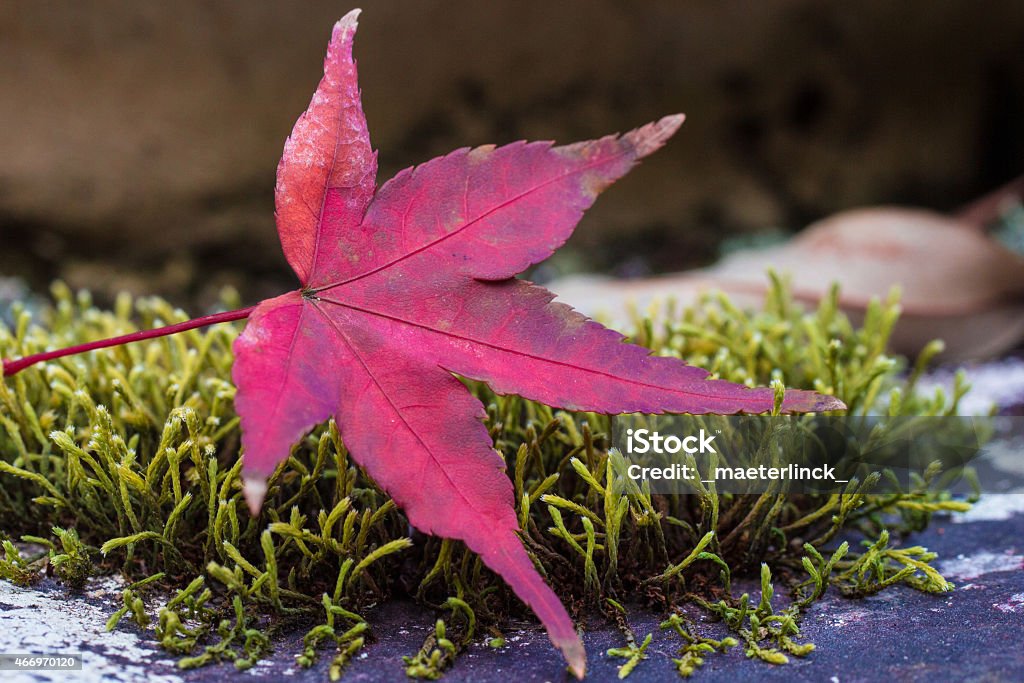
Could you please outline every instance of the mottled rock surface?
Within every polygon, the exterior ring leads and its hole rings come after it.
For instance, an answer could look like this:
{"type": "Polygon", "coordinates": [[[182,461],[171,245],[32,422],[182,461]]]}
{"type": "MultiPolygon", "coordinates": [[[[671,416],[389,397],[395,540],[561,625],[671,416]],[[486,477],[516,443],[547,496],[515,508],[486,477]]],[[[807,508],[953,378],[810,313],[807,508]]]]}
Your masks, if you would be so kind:
{"type": "MultiPolygon", "coordinates": [[[[941,554],[940,569],[958,586],[954,592],[935,597],[901,587],[863,600],[847,600],[831,594],[812,608],[803,622],[803,637],[818,646],[806,659],[793,658],[788,666],[774,666],[745,658],[739,647],[723,655],[711,655],[693,680],[710,682],[744,680],[790,681],[794,680],[843,681],[1020,680],[1024,675],[1024,654],[1019,645],[1024,613],[1024,492],[989,496],[985,514],[956,523],[941,519],[928,531],[909,539],[941,554]]],[[[183,672],[175,670],[149,638],[141,639],[127,621],[112,634],[103,634],[102,623],[116,608],[117,592],[108,580],[69,600],[60,588],[47,584],[35,591],[22,591],[0,582],[0,651],[23,652],[41,643],[86,652],[86,669],[75,678],[81,681],[217,681],[231,679],[326,681],[329,653],[312,669],[297,668],[292,655],[301,650],[302,632],[278,639],[274,655],[249,672],[238,675],[230,664],[183,672]]],[[[480,638],[457,661],[444,680],[463,682],[547,681],[572,680],[539,626],[505,630],[506,646],[493,650],[480,638]]],[[[344,681],[386,683],[403,679],[402,656],[416,653],[437,615],[410,603],[391,602],[369,612],[375,639],[350,666],[344,681]]],[[[628,620],[639,637],[654,632],[648,660],[641,663],[629,681],[679,682],[671,660],[680,639],[657,628],[662,615],[632,608],[628,620]]],[[[614,681],[620,661],[603,655],[608,648],[623,646],[620,633],[594,618],[584,638],[590,656],[588,681],[614,681]]],[[[68,680],[56,671],[52,677],[6,676],[4,681],[68,680]]],[[[698,621],[711,638],[726,635],[722,625],[698,621]]]]}

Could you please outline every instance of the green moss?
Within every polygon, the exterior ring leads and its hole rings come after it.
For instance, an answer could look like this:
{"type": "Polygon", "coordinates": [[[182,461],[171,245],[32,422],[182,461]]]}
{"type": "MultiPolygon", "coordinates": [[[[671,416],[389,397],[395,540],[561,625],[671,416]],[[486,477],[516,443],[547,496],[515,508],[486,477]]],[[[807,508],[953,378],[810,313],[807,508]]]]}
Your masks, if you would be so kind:
{"type": "MultiPolygon", "coordinates": [[[[0,383],[0,533],[50,547],[37,559],[22,558],[17,547],[6,542],[0,576],[25,585],[49,563],[69,585],[80,585],[91,572],[120,572],[133,582],[110,626],[129,615],[187,668],[226,659],[245,669],[266,652],[274,632],[309,627],[298,662],[309,667],[329,645],[334,653],[329,675],[338,677],[374,627],[359,614],[370,604],[402,592],[398,568],[418,586],[417,599],[451,613],[407,664],[410,675],[434,677],[450,665],[480,622],[493,627],[523,608],[462,544],[437,538],[409,538],[407,522],[391,500],[352,462],[333,423],[322,426],[303,439],[271,477],[264,512],[250,519],[241,496],[238,419],[233,410],[231,343],[242,325],[229,324],[46,363],[0,383]],[[171,597],[151,624],[144,605],[171,597]]],[[[928,591],[949,589],[926,550],[892,545],[902,532],[923,528],[934,514],[965,509],[931,478],[904,494],[873,494],[873,480],[851,481],[842,495],[721,495],[712,488],[693,496],[653,496],[642,488],[623,496],[608,485],[617,453],[609,448],[609,417],[560,411],[470,385],[487,407],[488,428],[508,464],[526,547],[566,604],[596,607],[615,619],[607,600],[643,600],[670,615],[685,602],[695,602],[722,619],[742,639],[747,655],[778,664],[813,647],[797,641],[800,614],[832,585],[851,595],[868,594],[898,583],[928,591]],[[763,582],[758,603],[731,590],[734,577],[759,572],[763,582]],[[771,566],[795,596],[787,608],[774,607],[771,566]],[[831,545],[839,533],[867,538],[862,552],[831,545]]],[[[872,304],[860,329],[838,311],[836,291],[813,312],[802,312],[776,280],[762,312],[748,315],[720,296],[687,310],[661,310],[637,322],[634,340],[662,353],[686,359],[732,381],[811,388],[840,396],[856,415],[880,408],[895,416],[952,414],[965,387],[960,378],[953,396],[918,394],[915,379],[939,346],[933,344],[912,368],[883,352],[899,311],[895,299],[872,304]]],[[[183,320],[186,316],[159,299],[119,299],[113,311],[101,311],[58,284],[53,308],[35,319],[16,310],[14,329],[0,329],[0,356],[12,357],[183,320]]],[[[693,674],[707,653],[732,644],[702,637],[669,617],[667,636],[685,640],[677,664],[682,675],[693,674]]],[[[627,638],[627,674],[650,654],[627,638]]]]}
{"type": "Polygon", "coordinates": [[[476,618],[474,610],[465,601],[451,596],[443,606],[451,610],[450,622],[459,624],[457,632],[451,634],[449,625],[442,619],[437,620],[433,631],[425,640],[423,645],[415,655],[405,657],[406,673],[408,677],[432,680],[440,678],[445,670],[454,662],[456,656],[472,641],[476,626],[476,618]]]}
{"type": "Polygon", "coordinates": [[[653,639],[653,634],[648,633],[639,644],[633,631],[628,622],[626,609],[616,601],[610,598],[606,598],[606,602],[609,608],[609,612],[616,622],[625,639],[625,647],[609,648],[606,653],[610,657],[617,657],[626,660],[618,668],[618,678],[623,679],[629,676],[642,661],[648,658],[646,652],[653,639]]]}
{"type": "Polygon", "coordinates": [[[705,658],[710,654],[716,652],[724,652],[740,643],[732,637],[727,637],[720,640],[696,636],[693,624],[679,613],[672,613],[667,620],[659,624],[662,630],[671,629],[683,639],[684,643],[678,651],[679,657],[672,659],[680,676],[688,678],[694,674],[705,662],[705,658]]]}
{"type": "Polygon", "coordinates": [[[48,548],[48,562],[59,579],[68,586],[75,589],[83,587],[86,581],[93,571],[93,564],[90,557],[90,549],[81,542],[75,529],[64,529],[54,526],[51,531],[57,543],[45,538],[29,535],[22,535],[22,541],[37,544],[48,548]]]}
{"type": "Polygon", "coordinates": [[[21,556],[19,549],[9,540],[4,540],[2,544],[3,555],[0,559],[0,578],[22,587],[26,587],[35,583],[41,576],[31,562],[21,556]]]}

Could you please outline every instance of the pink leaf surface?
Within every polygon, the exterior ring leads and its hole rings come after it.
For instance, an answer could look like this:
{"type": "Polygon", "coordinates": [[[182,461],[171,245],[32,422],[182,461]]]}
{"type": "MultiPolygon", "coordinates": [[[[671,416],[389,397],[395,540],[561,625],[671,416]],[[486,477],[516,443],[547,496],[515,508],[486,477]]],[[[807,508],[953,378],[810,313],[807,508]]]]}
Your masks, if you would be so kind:
{"type": "MultiPolygon", "coordinates": [[[[678,129],[684,117],[670,116],[620,136],[559,147],[545,142],[459,150],[401,173],[374,193],[376,165],[361,107],[352,52],[357,12],[353,11],[335,26],[321,83],[286,144],[276,187],[277,223],[284,251],[304,288],[259,304],[235,346],[236,406],[242,421],[246,494],[255,515],[259,511],[267,477],[308,429],[333,416],[352,456],[400,505],[413,525],[426,532],[463,541],[534,610],[578,677],[585,671],[585,652],[566,609],[535,569],[518,536],[511,484],[485,427],[483,406],[452,373],[487,382],[500,393],[514,393],[563,408],[609,412],[764,412],[772,409],[773,392],[707,379],[705,371],[625,343],[622,336],[555,302],[547,291],[511,276],[544,259],[563,244],[598,193],[659,147],[678,129]]],[[[785,410],[814,411],[842,408],[837,399],[793,390],[786,395],[785,410]]]]}
{"type": "Polygon", "coordinates": [[[286,143],[277,171],[275,206],[278,230],[285,256],[303,285],[316,284],[311,278],[319,265],[322,278],[328,274],[320,264],[335,260],[331,253],[353,225],[358,225],[374,193],[377,167],[376,153],[371,150],[366,121],[362,109],[352,48],[359,10],[353,10],[334,26],[324,65],[324,74],[308,108],[297,121],[286,143]]]}

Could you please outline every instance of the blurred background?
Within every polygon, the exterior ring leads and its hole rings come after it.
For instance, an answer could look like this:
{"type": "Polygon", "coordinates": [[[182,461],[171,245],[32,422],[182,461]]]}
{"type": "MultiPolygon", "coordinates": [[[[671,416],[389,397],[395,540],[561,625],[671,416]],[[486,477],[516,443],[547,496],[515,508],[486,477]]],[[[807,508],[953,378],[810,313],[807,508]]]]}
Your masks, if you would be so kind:
{"type": "MultiPolygon", "coordinates": [[[[461,146],[529,139],[581,140],[628,129],[668,113],[684,111],[689,119],[673,142],[603,196],[543,276],[585,270],[637,277],[710,263],[725,241],[794,231],[835,211],[866,204],[906,204],[948,211],[1024,171],[1024,1],[863,0],[855,3],[818,0],[563,0],[557,3],[512,1],[365,2],[355,49],[373,145],[380,149],[381,182],[400,169],[461,146]]],[[[347,2],[71,1],[67,2],[5,1],[0,11],[0,276],[20,278],[39,291],[55,278],[93,290],[101,302],[120,290],[161,294],[196,310],[212,305],[222,285],[236,285],[247,303],[294,286],[273,227],[273,177],[284,139],[314,91],[332,23],[354,5],[347,2]]]]}

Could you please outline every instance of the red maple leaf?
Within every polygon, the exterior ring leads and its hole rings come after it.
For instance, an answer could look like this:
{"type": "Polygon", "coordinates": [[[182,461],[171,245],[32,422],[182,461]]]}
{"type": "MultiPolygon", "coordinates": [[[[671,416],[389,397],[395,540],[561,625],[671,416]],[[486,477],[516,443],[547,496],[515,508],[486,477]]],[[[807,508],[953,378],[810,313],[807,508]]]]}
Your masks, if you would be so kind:
{"type": "MultiPolygon", "coordinates": [[[[683,122],[683,115],[669,116],[620,136],[556,147],[547,142],[464,148],[404,171],[375,191],[376,165],[360,100],[352,48],[358,9],[335,24],[320,85],[286,143],[277,174],[276,219],[283,250],[302,288],[248,309],[4,363],[5,376],[41,360],[227,320],[251,317],[235,344],[236,409],[241,418],[246,498],[254,515],[259,514],[268,477],[307,430],[333,416],[349,452],[396,502],[418,530],[463,541],[534,610],[578,677],[585,671],[585,652],[568,613],[534,567],[519,538],[511,481],[483,423],[484,407],[453,374],[487,383],[492,389],[567,409],[611,413],[757,413],[772,410],[774,392],[707,378],[707,372],[674,359],[658,357],[552,299],[554,295],[514,276],[562,246],[597,194],[666,142],[683,122]]],[[[839,400],[805,391],[787,391],[782,409],[793,413],[841,409],[839,400]]]]}
{"type": "MultiPolygon", "coordinates": [[[[276,187],[277,226],[285,253],[303,289],[259,304],[235,346],[236,405],[242,421],[247,496],[255,512],[261,504],[264,481],[297,440],[314,425],[333,416],[351,454],[392,497],[419,530],[464,541],[531,606],[578,675],[584,668],[584,651],[564,607],[535,570],[519,538],[511,484],[484,425],[485,409],[452,373],[488,383],[492,389],[568,409],[604,412],[760,413],[772,408],[773,392],[705,379],[707,372],[670,358],[659,358],[553,300],[553,294],[513,276],[547,257],[564,242],[599,192],[631,169],[638,159],[659,149],[683,122],[683,115],[669,116],[624,135],[559,147],[544,142],[462,149],[400,173],[375,192],[376,164],[360,102],[352,50],[357,14],[355,10],[335,25],[320,85],[285,146],[276,187]]],[[[784,409],[810,411],[836,408],[838,402],[807,392],[788,391],[784,409]]]]}

